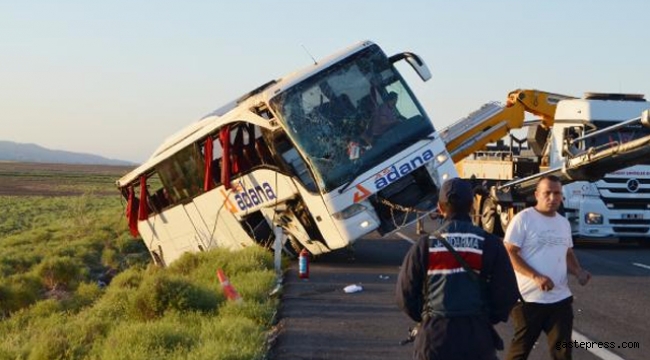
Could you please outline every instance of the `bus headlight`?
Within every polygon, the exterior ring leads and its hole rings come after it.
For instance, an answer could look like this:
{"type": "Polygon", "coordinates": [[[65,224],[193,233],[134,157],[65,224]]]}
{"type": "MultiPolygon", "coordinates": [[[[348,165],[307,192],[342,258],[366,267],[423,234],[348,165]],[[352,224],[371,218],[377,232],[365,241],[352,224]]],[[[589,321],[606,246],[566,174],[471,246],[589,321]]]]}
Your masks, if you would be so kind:
{"type": "Polygon", "coordinates": [[[354,204],[337,213],[333,214],[333,217],[338,220],[342,220],[350,218],[357,214],[361,213],[367,209],[365,205],[359,204],[354,204]]]}
{"type": "Polygon", "coordinates": [[[446,172],[441,174],[440,175],[438,168],[446,162],[449,158],[447,151],[443,151],[436,155],[433,161],[429,161],[425,165],[434,182],[436,186],[440,187],[442,182],[446,180],[450,176],[446,172]]]}
{"type": "Polygon", "coordinates": [[[603,224],[603,215],[599,213],[597,213],[589,212],[585,214],[585,222],[586,224],[597,225],[603,224]]]}
{"type": "Polygon", "coordinates": [[[436,157],[436,161],[438,166],[439,165],[445,162],[448,158],[448,156],[446,152],[440,152],[436,157]]]}

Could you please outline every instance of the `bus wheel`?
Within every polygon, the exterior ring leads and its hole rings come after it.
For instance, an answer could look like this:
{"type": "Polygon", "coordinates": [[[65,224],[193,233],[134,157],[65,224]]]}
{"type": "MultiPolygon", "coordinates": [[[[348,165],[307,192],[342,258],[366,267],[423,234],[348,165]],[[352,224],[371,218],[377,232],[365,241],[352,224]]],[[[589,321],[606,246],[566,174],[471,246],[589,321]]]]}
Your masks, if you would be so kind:
{"type": "Polygon", "coordinates": [[[497,204],[495,200],[489,197],[484,200],[482,205],[481,214],[481,227],[487,232],[492,233],[496,235],[502,235],[502,232],[497,211],[497,204]]]}

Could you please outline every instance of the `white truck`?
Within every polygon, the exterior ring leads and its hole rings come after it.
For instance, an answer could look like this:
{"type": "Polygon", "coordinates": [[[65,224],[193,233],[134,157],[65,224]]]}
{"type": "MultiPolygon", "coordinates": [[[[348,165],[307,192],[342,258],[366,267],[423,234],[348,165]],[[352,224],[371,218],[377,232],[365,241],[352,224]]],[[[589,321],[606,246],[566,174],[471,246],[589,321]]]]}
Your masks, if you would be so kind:
{"type": "Polygon", "coordinates": [[[582,99],[535,90],[517,90],[510,93],[506,107],[496,103],[487,104],[475,112],[440,132],[461,176],[476,181],[477,198],[474,221],[488,231],[502,233],[513,215],[518,211],[534,203],[534,187],[539,177],[546,174],[559,175],[563,182],[564,199],[563,210],[571,223],[574,237],[578,240],[603,240],[614,241],[637,240],[643,243],[650,242],[650,159],[647,141],[650,131],[647,109],[650,105],[642,95],[587,93],[582,99]],[[510,130],[528,127],[527,139],[517,139],[510,130]],[[525,111],[540,116],[540,120],[524,121],[525,111]],[[503,136],[510,137],[509,145],[504,145],[503,136]],[[496,145],[487,145],[500,139],[496,145]]]}
{"type": "MultiPolygon", "coordinates": [[[[643,163],[609,173],[599,180],[593,182],[579,181],[564,185],[564,205],[565,213],[571,224],[574,237],[581,240],[616,241],[636,240],[645,245],[650,244],[650,156],[643,163]]],[[[584,99],[559,102],[556,112],[557,134],[564,133],[581,136],[587,132],[592,126],[598,129],[617,124],[622,124],[625,120],[638,116],[641,112],[650,108],[650,102],[645,101],[642,96],[627,95],[611,96],[596,94],[590,94],[584,99]],[[560,118],[567,120],[559,122],[560,118]]],[[[612,133],[600,133],[584,140],[587,145],[604,146],[611,143],[628,141],[650,134],[650,129],[634,122],[621,127],[612,133]]],[[[556,149],[551,153],[551,158],[564,156],[556,149]]]]}

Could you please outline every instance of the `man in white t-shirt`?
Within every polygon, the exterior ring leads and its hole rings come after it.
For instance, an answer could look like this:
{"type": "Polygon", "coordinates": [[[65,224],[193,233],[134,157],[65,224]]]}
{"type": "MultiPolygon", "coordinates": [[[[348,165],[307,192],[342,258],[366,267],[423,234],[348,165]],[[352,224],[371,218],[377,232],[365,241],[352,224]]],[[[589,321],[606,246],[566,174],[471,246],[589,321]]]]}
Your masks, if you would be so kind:
{"type": "Polygon", "coordinates": [[[569,221],[556,212],[562,203],[562,187],[559,178],[552,176],[545,176],[539,181],[535,193],[537,204],[518,213],[512,220],[505,233],[504,242],[514,268],[520,293],[523,299],[513,308],[511,315],[516,329],[507,356],[507,360],[526,359],[542,330],[547,335],[550,354],[552,359],[571,359],[571,348],[555,345],[559,342],[570,343],[573,323],[572,295],[567,282],[568,273],[575,275],[581,285],[587,285],[592,275],[587,271],[582,269],[572,249],[573,245],[569,221]]]}

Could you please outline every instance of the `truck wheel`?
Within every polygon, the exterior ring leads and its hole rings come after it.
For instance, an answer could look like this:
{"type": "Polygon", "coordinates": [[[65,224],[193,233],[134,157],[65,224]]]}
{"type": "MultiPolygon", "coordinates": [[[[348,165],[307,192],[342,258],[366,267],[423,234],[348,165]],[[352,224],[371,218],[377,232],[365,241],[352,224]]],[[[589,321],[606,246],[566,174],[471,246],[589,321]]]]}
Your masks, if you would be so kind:
{"type": "Polygon", "coordinates": [[[493,234],[498,235],[503,235],[503,232],[501,228],[498,214],[497,209],[497,204],[495,200],[489,197],[484,200],[482,205],[481,216],[481,227],[486,231],[493,234]]]}

